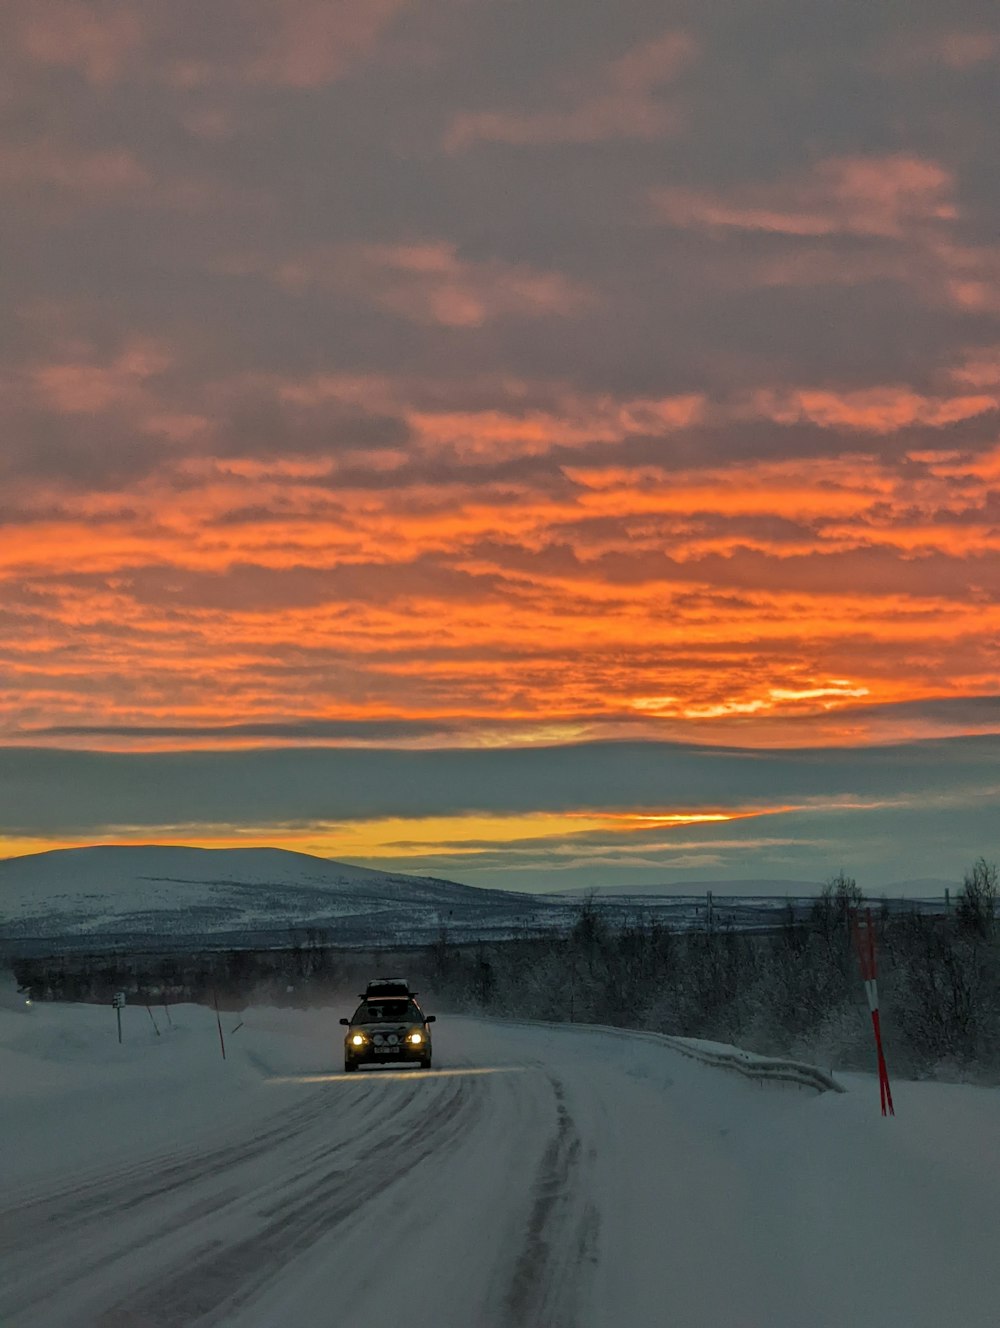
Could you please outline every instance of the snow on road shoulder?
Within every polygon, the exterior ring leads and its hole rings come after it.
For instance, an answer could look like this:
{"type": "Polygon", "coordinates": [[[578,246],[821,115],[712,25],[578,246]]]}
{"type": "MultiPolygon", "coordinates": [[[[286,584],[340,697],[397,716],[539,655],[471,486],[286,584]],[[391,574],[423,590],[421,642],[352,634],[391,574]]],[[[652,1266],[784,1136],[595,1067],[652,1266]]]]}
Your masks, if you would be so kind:
{"type": "Polygon", "coordinates": [[[157,1037],[145,1009],[127,1008],[121,1047],[109,1007],[40,1005],[27,1016],[0,1010],[0,1136],[19,1145],[0,1154],[5,1225],[0,1252],[15,1276],[0,1285],[0,1319],[16,1328],[73,1328],[154,1320],[164,1328],[273,1328],[274,1323],[326,1322],[335,1304],[340,1328],[395,1321],[404,1300],[409,1328],[607,1328],[611,1325],[766,1328],[993,1328],[1000,1291],[994,1256],[995,1195],[1000,1179],[1000,1091],[952,1085],[897,1082],[895,1119],[881,1118],[875,1076],[844,1075],[847,1093],[807,1093],[794,1086],[747,1080],[678,1054],[663,1041],[626,1032],[441,1016],[434,1050],[444,1072],[340,1074],[340,1009],[254,1009],[222,1017],[229,1058],[221,1060],[214,1010],[173,1007],[174,1028],[157,1037]]]}
{"type": "Polygon", "coordinates": [[[24,1014],[0,1009],[0,1138],[17,1140],[17,1148],[3,1151],[1,1180],[7,1188],[21,1184],[36,1184],[140,1154],[168,1151],[206,1133],[238,1132],[250,1118],[275,1111],[273,1095],[260,1091],[275,1068],[301,1063],[293,1040],[279,1030],[261,1028],[248,1037],[243,1014],[222,1013],[227,1059],[222,1058],[215,1012],[196,1005],[152,1008],[153,1019],[143,1006],[126,1006],[122,1013],[122,1043],[118,1044],[115,1012],[107,1006],[37,1002],[24,1014]],[[245,1028],[232,1031],[243,1020],[245,1028]]]}

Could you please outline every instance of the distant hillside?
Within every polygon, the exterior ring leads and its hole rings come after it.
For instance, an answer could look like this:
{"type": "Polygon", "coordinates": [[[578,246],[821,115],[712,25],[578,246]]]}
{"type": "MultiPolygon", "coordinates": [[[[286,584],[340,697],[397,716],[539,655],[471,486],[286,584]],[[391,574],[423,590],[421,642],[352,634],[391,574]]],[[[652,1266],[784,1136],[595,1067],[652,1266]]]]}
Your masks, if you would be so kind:
{"type": "MultiPolygon", "coordinates": [[[[583,900],[593,898],[609,921],[654,918],[673,928],[725,925],[743,929],[771,927],[789,898],[804,915],[822,886],[815,882],[765,880],[694,882],[541,894],[482,889],[436,878],[381,872],[297,852],[271,848],[215,849],[146,845],[66,849],[0,860],[0,953],[41,954],[73,949],[191,949],[200,946],[271,947],[313,940],[336,945],[384,947],[429,943],[445,931],[451,940],[492,939],[571,927],[583,900]],[[713,910],[709,916],[705,892],[713,891],[713,910]]],[[[942,897],[946,882],[924,880],[898,883],[885,891],[894,899],[942,897]]]]}
{"type": "Polygon", "coordinates": [[[0,860],[0,937],[7,941],[29,938],[130,938],[142,942],[223,937],[238,944],[304,929],[322,930],[335,943],[392,943],[432,937],[442,924],[458,932],[474,928],[483,932],[537,924],[537,914],[564,911],[556,904],[522,894],[479,889],[450,881],[375,871],[296,852],[271,848],[211,849],[150,845],[146,846],[101,846],[53,851],[0,860]]]}

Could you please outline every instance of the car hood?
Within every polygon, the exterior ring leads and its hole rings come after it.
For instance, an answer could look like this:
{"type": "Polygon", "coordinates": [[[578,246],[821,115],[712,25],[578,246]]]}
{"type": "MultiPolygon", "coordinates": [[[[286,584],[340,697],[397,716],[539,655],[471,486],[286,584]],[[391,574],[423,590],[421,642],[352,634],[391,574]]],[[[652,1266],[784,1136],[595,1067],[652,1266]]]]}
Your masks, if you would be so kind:
{"type": "Polygon", "coordinates": [[[377,1022],[361,1023],[350,1024],[351,1029],[359,1029],[366,1032],[403,1033],[415,1028],[425,1031],[424,1026],[415,1020],[414,1022],[394,1023],[377,1022]]]}

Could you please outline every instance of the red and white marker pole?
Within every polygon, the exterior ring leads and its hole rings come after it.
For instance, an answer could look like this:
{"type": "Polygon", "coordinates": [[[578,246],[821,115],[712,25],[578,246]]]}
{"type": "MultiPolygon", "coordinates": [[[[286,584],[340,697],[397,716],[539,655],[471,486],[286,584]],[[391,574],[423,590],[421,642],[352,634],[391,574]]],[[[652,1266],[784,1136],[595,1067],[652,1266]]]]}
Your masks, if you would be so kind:
{"type": "Polygon", "coordinates": [[[864,920],[854,910],[851,915],[852,929],[872,1019],[876,1047],[882,1116],[894,1114],[891,1091],[881,1038],[877,978],[874,928],[870,909],[866,909],[864,920]]]}

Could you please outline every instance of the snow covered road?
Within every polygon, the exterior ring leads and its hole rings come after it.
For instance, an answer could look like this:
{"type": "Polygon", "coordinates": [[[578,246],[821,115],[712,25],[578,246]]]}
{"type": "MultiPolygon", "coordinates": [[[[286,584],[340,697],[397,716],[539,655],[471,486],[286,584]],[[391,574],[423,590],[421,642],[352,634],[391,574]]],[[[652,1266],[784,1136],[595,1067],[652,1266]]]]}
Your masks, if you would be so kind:
{"type": "Polygon", "coordinates": [[[742,1328],[994,1325],[1000,1289],[995,1257],[1000,1094],[993,1090],[898,1084],[896,1120],[881,1120],[872,1081],[858,1077],[845,1096],[753,1084],[629,1035],[442,1017],[435,1029],[436,1070],[339,1074],[339,1011],[249,1011],[220,1059],[213,1014],[190,1006],[174,1012],[176,1026],[155,1037],[145,1011],[129,1010],[123,1047],[114,1043],[109,1010],[41,1005],[28,1018],[0,1011],[2,1194],[0,1205],[0,1323],[6,1328],[285,1328],[366,1328],[402,1324],[418,1328],[653,1328],[742,1328]]]}

